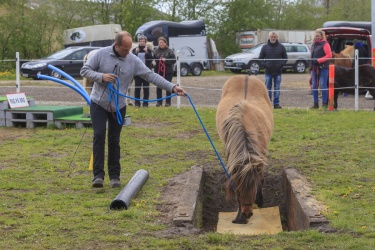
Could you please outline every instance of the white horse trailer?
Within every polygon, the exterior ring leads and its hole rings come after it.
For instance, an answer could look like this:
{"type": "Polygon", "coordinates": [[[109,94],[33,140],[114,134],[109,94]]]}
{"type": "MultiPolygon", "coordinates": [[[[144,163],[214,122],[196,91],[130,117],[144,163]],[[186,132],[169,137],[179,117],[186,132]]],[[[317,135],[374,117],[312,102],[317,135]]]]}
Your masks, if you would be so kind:
{"type": "MultiPolygon", "coordinates": [[[[151,21],[140,26],[136,32],[136,38],[140,35],[145,35],[149,41],[154,43],[156,47],[158,38],[162,36],[167,39],[169,47],[173,50],[177,57],[177,51],[180,51],[180,72],[181,76],[185,76],[190,73],[195,76],[200,76],[203,69],[215,69],[215,67],[220,68],[220,63],[219,56],[214,41],[206,36],[205,23],[201,20],[197,20],[177,22],[159,20],[157,21],[151,21]]],[[[177,68],[175,64],[175,72],[177,68]]]]}
{"type": "Polygon", "coordinates": [[[104,25],[97,25],[81,27],[70,29],[64,30],[64,44],[65,48],[73,46],[91,46],[104,47],[113,44],[116,34],[121,31],[121,25],[117,24],[106,24],[104,25]]]}
{"type": "Polygon", "coordinates": [[[212,46],[210,46],[211,40],[205,36],[183,36],[179,37],[169,37],[169,46],[174,51],[176,55],[178,50],[180,53],[180,71],[182,76],[186,76],[190,72],[194,76],[198,76],[202,74],[202,70],[207,70],[212,68],[210,61],[209,51],[212,50],[212,46]]]}

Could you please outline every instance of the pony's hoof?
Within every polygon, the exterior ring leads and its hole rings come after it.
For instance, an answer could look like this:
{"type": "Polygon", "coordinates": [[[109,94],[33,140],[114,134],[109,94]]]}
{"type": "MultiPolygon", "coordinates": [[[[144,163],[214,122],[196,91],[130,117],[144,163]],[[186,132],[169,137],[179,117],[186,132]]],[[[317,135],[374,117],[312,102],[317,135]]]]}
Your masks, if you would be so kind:
{"type": "Polygon", "coordinates": [[[232,221],[232,223],[237,224],[247,224],[248,222],[246,218],[242,217],[241,218],[237,218],[232,221]]]}
{"type": "Polygon", "coordinates": [[[254,202],[257,204],[258,208],[263,208],[263,200],[260,200],[258,199],[254,202]]]}

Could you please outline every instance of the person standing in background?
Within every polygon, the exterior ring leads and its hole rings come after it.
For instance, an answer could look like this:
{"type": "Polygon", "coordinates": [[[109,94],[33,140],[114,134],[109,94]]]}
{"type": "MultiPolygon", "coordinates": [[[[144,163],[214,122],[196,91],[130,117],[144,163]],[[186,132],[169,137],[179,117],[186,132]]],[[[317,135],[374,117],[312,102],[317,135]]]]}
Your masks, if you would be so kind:
{"type": "MultiPolygon", "coordinates": [[[[358,52],[358,65],[368,64],[372,63],[371,62],[369,58],[368,52],[367,50],[361,41],[355,41],[354,47],[355,51],[357,48],[358,52]]],[[[354,63],[355,61],[353,59],[353,66],[354,68],[354,63]]]]}
{"type": "MultiPolygon", "coordinates": [[[[157,73],[170,82],[172,81],[174,71],[173,67],[176,62],[176,57],[172,49],[169,48],[167,42],[166,38],[162,37],[158,37],[158,47],[154,52],[154,56],[156,64],[155,67],[155,72],[157,73]]],[[[162,89],[158,87],[157,90],[157,99],[161,99],[162,97],[162,89]]],[[[165,107],[169,107],[171,104],[171,98],[167,98],[166,101],[165,107]]],[[[158,107],[162,106],[163,102],[162,100],[158,100],[156,106],[158,107]]],[[[166,91],[166,96],[170,96],[172,92],[166,91]]]]}
{"type": "MultiPolygon", "coordinates": [[[[132,51],[132,53],[139,57],[143,63],[144,63],[150,70],[152,66],[153,54],[152,56],[152,51],[146,46],[147,40],[146,36],[142,35],[138,36],[138,41],[139,45],[135,48],[132,51]]],[[[143,99],[147,101],[142,103],[143,107],[148,107],[148,103],[147,100],[149,100],[149,88],[150,84],[148,81],[144,79],[139,76],[135,76],[134,78],[135,84],[134,96],[136,99],[140,99],[141,91],[143,87],[143,99]]],[[[139,100],[135,100],[135,107],[140,107],[141,104],[139,100]]]]}
{"type": "Polygon", "coordinates": [[[319,109],[319,99],[318,88],[320,88],[322,93],[322,107],[327,109],[328,105],[328,91],[327,87],[329,66],[329,61],[332,57],[332,52],[329,44],[326,39],[325,33],[321,30],[316,30],[315,32],[314,41],[311,48],[311,62],[310,69],[311,73],[312,87],[313,101],[314,103],[311,109],[319,109]]]}
{"type": "Polygon", "coordinates": [[[271,102],[273,102],[274,109],[281,109],[280,102],[280,96],[281,76],[283,67],[286,63],[288,58],[285,47],[280,43],[278,41],[278,36],[276,32],[272,31],[269,34],[269,39],[267,43],[262,48],[260,53],[259,58],[264,60],[265,76],[265,83],[268,90],[268,94],[271,102]],[[272,92],[272,84],[274,90],[272,92]]]}

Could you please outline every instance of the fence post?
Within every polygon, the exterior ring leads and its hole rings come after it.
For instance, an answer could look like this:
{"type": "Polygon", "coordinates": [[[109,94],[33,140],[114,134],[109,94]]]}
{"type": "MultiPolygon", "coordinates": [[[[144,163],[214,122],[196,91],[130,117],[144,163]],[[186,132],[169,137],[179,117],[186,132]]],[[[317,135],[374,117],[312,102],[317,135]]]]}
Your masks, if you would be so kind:
{"type": "Polygon", "coordinates": [[[16,92],[19,93],[20,91],[20,67],[19,52],[16,52],[16,92]]]}
{"type": "MultiPolygon", "coordinates": [[[[177,54],[176,60],[177,66],[177,86],[181,86],[180,79],[180,52],[178,49],[177,54]]],[[[181,103],[181,97],[179,96],[177,96],[177,109],[180,109],[181,103]]]]}
{"type": "Polygon", "coordinates": [[[334,110],[334,85],[335,69],[335,65],[332,64],[330,65],[329,66],[329,100],[328,110],[330,111],[334,110]]]}
{"type": "Polygon", "coordinates": [[[354,57],[355,61],[355,65],[354,70],[355,68],[355,111],[358,111],[359,107],[359,75],[358,58],[358,48],[357,50],[356,48],[354,57]]]}

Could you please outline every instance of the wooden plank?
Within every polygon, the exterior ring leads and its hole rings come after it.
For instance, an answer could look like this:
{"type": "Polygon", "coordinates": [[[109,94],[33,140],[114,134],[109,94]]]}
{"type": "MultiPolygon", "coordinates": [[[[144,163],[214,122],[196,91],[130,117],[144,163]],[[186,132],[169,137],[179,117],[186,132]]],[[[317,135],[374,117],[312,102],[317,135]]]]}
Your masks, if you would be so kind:
{"type": "Polygon", "coordinates": [[[282,232],[282,227],[280,218],[279,207],[269,207],[271,208],[253,209],[253,216],[249,219],[247,224],[235,224],[231,222],[236,216],[237,212],[219,212],[219,219],[217,227],[217,232],[222,234],[227,233],[246,235],[274,234],[282,232]]]}

